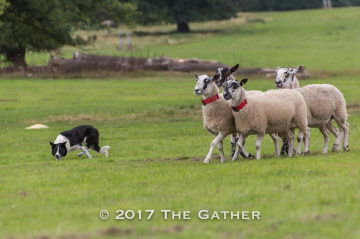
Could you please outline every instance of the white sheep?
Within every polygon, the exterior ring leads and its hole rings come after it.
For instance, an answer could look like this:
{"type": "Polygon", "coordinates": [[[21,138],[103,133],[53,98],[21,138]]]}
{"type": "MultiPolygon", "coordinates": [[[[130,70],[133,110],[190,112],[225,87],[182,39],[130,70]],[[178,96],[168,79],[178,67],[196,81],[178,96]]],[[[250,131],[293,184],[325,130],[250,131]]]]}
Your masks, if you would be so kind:
{"type": "MultiPolygon", "coordinates": [[[[226,86],[226,82],[230,80],[235,80],[235,77],[231,74],[233,73],[239,68],[239,64],[236,64],[236,65],[229,69],[230,68],[221,68],[219,67],[216,71],[217,79],[215,82],[217,86],[222,88],[224,93],[226,86]]],[[[277,134],[269,134],[272,139],[274,143],[275,149],[275,157],[278,157],[280,154],[279,147],[278,138],[277,134]]],[[[239,138],[235,135],[231,135],[231,154],[232,158],[233,158],[235,154],[236,144],[239,138]]],[[[262,94],[263,92],[256,90],[250,90],[252,91],[247,91],[247,96],[250,97],[258,94],[262,94]]],[[[243,146],[246,142],[242,142],[243,146]]]]}
{"type": "MultiPolygon", "coordinates": [[[[231,99],[231,105],[233,109],[233,114],[235,118],[236,131],[241,135],[238,144],[242,152],[243,150],[242,139],[250,135],[255,134],[257,135],[256,144],[256,158],[260,159],[260,152],[262,139],[265,133],[282,133],[289,141],[289,156],[292,156],[293,144],[293,136],[290,131],[290,128],[298,128],[303,133],[305,140],[305,154],[308,154],[309,150],[309,144],[310,130],[307,126],[307,110],[305,101],[300,93],[294,94],[294,91],[285,89],[286,90],[271,90],[252,97],[247,97],[247,93],[242,86],[249,80],[244,79],[240,82],[235,80],[231,80],[227,82],[225,91],[223,95],[226,100],[231,99]],[[286,97],[286,101],[282,100],[286,97]]],[[[299,146],[295,153],[301,154],[299,146]]]]}
{"type": "MultiPolygon", "coordinates": [[[[296,91],[301,93],[306,101],[308,114],[308,127],[318,128],[324,137],[323,154],[327,153],[329,135],[327,129],[336,137],[332,150],[340,150],[342,137],[344,139],[343,144],[343,148],[345,151],[349,151],[348,142],[349,125],[347,122],[347,117],[346,102],[341,92],[335,87],[329,84],[317,84],[309,85],[299,88],[299,84],[295,74],[304,69],[304,65],[294,69],[276,67],[277,76],[275,80],[275,87],[282,89],[293,89],[296,91]],[[339,126],[340,132],[332,125],[331,121],[333,118],[339,126]]],[[[301,142],[298,138],[298,143],[302,143],[301,142]]]]}
{"type": "Polygon", "coordinates": [[[222,141],[227,135],[236,133],[234,119],[230,105],[230,102],[225,101],[222,94],[219,94],[219,90],[215,83],[214,84],[215,79],[205,75],[197,76],[196,74],[197,83],[194,89],[194,93],[198,96],[202,95],[204,97],[202,99],[203,125],[206,130],[215,136],[215,139],[211,142],[210,149],[203,163],[209,163],[211,158],[212,152],[217,144],[220,152],[221,162],[225,162],[225,156],[223,150],[223,143],[222,141]]]}

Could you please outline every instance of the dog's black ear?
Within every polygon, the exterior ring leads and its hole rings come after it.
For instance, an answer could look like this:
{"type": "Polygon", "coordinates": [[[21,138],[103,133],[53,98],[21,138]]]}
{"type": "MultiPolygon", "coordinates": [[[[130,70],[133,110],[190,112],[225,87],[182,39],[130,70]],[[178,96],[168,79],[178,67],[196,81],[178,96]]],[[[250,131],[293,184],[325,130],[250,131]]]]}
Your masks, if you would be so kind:
{"type": "Polygon", "coordinates": [[[51,147],[54,147],[56,145],[54,143],[50,142],[51,147]]]}
{"type": "Polygon", "coordinates": [[[232,73],[236,71],[239,67],[239,64],[237,64],[231,68],[230,71],[232,73]]]}
{"type": "Polygon", "coordinates": [[[66,140],[65,142],[61,143],[61,144],[65,146],[67,142],[66,140]]]}
{"type": "Polygon", "coordinates": [[[248,80],[246,77],[245,79],[241,80],[240,85],[242,86],[246,84],[248,80]]]}

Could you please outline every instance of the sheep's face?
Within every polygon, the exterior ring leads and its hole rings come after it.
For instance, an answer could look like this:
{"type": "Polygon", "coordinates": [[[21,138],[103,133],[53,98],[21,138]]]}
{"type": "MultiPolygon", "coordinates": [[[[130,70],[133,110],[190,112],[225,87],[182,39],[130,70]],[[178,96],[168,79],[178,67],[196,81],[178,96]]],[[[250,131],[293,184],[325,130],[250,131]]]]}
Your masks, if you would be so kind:
{"type": "Polygon", "coordinates": [[[277,75],[275,81],[275,85],[277,88],[281,88],[290,89],[292,85],[293,80],[296,73],[303,70],[304,68],[304,66],[299,66],[299,67],[294,69],[288,68],[283,68],[277,67],[276,69],[276,73],[277,75]]]}
{"type": "Polygon", "coordinates": [[[240,98],[241,94],[240,86],[241,88],[240,82],[239,82],[235,80],[228,80],[230,81],[226,82],[226,86],[225,90],[223,94],[224,99],[227,100],[232,99],[236,99],[240,98]]]}
{"type": "Polygon", "coordinates": [[[218,77],[219,76],[216,76],[213,78],[206,75],[197,76],[196,74],[197,82],[197,83],[194,89],[194,91],[195,95],[199,96],[200,95],[208,95],[212,93],[213,87],[211,87],[214,82],[218,77]]]}
{"type": "Polygon", "coordinates": [[[238,69],[239,65],[238,63],[237,65],[236,65],[230,69],[228,68],[218,68],[216,72],[216,75],[220,77],[215,82],[218,87],[226,87],[226,82],[230,80],[235,80],[235,79],[232,74],[234,72],[238,69]]]}

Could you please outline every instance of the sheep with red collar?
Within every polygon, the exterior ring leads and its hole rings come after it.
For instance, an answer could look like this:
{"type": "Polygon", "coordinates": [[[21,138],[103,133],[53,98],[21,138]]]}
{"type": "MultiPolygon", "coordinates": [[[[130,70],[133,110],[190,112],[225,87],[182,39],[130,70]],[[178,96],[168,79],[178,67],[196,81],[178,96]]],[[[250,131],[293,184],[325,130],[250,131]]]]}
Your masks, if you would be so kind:
{"type": "MultiPolygon", "coordinates": [[[[328,134],[327,128],[336,138],[332,150],[340,150],[341,146],[341,141],[343,138],[343,148],[345,151],[349,151],[348,142],[349,125],[347,122],[347,117],[346,102],[341,92],[335,87],[329,84],[315,84],[309,85],[299,88],[299,84],[295,74],[305,68],[302,65],[294,69],[277,67],[276,70],[277,76],[275,80],[275,87],[282,89],[292,89],[297,92],[300,92],[303,96],[307,105],[308,125],[309,127],[318,128],[324,137],[323,154],[327,153],[329,133],[328,134]],[[336,121],[340,130],[340,134],[338,131],[332,124],[332,118],[336,121]]],[[[297,143],[301,143],[300,138],[297,143]]]]}
{"type": "MultiPolygon", "coordinates": [[[[288,155],[292,157],[293,145],[293,136],[290,130],[292,128],[298,128],[304,134],[305,142],[305,154],[309,154],[309,144],[310,130],[307,126],[307,109],[305,101],[302,95],[291,90],[286,89],[282,90],[271,90],[255,96],[247,97],[247,93],[243,87],[248,80],[244,79],[240,82],[235,80],[231,80],[226,83],[226,88],[223,94],[224,99],[231,100],[231,104],[235,121],[236,132],[240,134],[240,138],[238,142],[239,148],[246,157],[247,154],[242,143],[249,135],[257,134],[256,145],[256,159],[260,159],[260,152],[262,139],[265,134],[271,134],[282,133],[289,142],[289,150],[288,155]]],[[[300,154],[300,147],[298,147],[295,153],[300,154]]],[[[238,148],[236,155],[240,152],[238,148]]]]}
{"type": "Polygon", "coordinates": [[[210,163],[212,152],[217,144],[220,152],[221,162],[225,162],[225,156],[223,150],[223,143],[222,141],[227,135],[236,133],[234,119],[230,105],[230,103],[224,99],[222,94],[219,94],[219,90],[215,83],[216,78],[217,77],[213,78],[206,75],[197,76],[196,74],[197,83],[194,89],[194,93],[199,96],[201,95],[203,96],[202,101],[203,123],[203,127],[209,132],[215,136],[215,139],[211,142],[210,149],[203,163],[210,163]]]}
{"type": "MultiPolygon", "coordinates": [[[[236,64],[236,65],[229,69],[230,68],[221,68],[219,67],[216,71],[217,79],[215,82],[217,86],[222,88],[224,93],[226,86],[226,82],[230,80],[235,80],[235,78],[232,74],[239,68],[239,64],[236,64]]],[[[278,135],[276,134],[269,134],[269,135],[272,139],[274,143],[275,149],[275,157],[279,157],[280,153],[279,146],[278,135]]],[[[235,154],[236,144],[238,140],[238,139],[237,135],[231,135],[231,146],[232,158],[233,158],[235,154]]],[[[260,94],[264,93],[263,92],[256,90],[250,90],[252,91],[247,91],[247,97],[251,97],[260,94]]],[[[241,142],[244,146],[245,142],[245,141],[241,142]]]]}

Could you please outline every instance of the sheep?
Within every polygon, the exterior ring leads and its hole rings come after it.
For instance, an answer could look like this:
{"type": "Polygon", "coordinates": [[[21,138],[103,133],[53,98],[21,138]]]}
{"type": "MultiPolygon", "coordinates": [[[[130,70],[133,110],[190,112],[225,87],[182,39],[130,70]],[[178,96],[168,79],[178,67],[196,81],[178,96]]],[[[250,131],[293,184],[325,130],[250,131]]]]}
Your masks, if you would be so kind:
{"type": "Polygon", "coordinates": [[[222,94],[219,94],[219,90],[215,83],[214,83],[218,76],[212,78],[206,75],[197,76],[196,74],[197,83],[194,89],[194,93],[198,96],[203,95],[202,101],[203,123],[203,127],[209,132],[215,136],[215,139],[211,142],[210,149],[203,163],[209,163],[211,158],[212,152],[217,144],[220,152],[221,162],[225,162],[225,156],[223,150],[223,143],[222,141],[227,135],[236,133],[235,127],[235,123],[234,119],[230,105],[230,102],[225,101],[222,94]]]}
{"type": "MultiPolygon", "coordinates": [[[[244,79],[240,82],[235,80],[231,80],[226,83],[226,88],[223,96],[225,100],[231,100],[231,105],[233,109],[233,113],[235,120],[236,131],[240,134],[240,138],[238,142],[241,151],[243,151],[242,139],[246,139],[247,135],[255,134],[257,135],[256,144],[256,159],[260,159],[260,152],[262,139],[265,133],[282,133],[289,141],[289,150],[288,154],[291,158],[293,149],[293,136],[290,131],[290,128],[299,128],[305,138],[305,154],[308,154],[309,148],[308,149],[309,144],[310,130],[307,126],[307,110],[305,101],[301,94],[299,93],[294,94],[294,91],[288,89],[280,90],[271,90],[252,97],[247,97],[247,93],[243,87],[243,86],[249,79],[244,79]],[[286,97],[286,101],[282,100],[286,97]]],[[[301,154],[299,146],[295,153],[301,154]]]]}
{"type": "MultiPolygon", "coordinates": [[[[226,82],[230,80],[235,80],[234,76],[231,74],[233,73],[239,68],[239,64],[236,64],[236,65],[229,69],[230,68],[221,68],[219,67],[216,71],[216,75],[220,76],[219,77],[215,82],[217,86],[222,88],[224,93],[226,86],[226,82]]],[[[272,139],[274,143],[275,149],[275,157],[277,157],[280,155],[279,151],[279,147],[278,138],[277,134],[269,134],[272,139]]],[[[235,154],[236,144],[239,138],[235,135],[231,135],[231,153],[232,159],[235,154]]],[[[250,97],[254,95],[260,94],[264,92],[253,90],[251,91],[247,91],[247,96],[250,97]]],[[[243,145],[246,143],[242,141],[243,145]]]]}
{"type": "Polygon", "coordinates": [[[317,84],[309,85],[299,88],[299,84],[295,74],[305,68],[302,65],[294,69],[276,67],[277,76],[275,80],[275,87],[282,89],[292,89],[302,94],[307,104],[308,116],[308,127],[318,128],[324,137],[323,154],[327,154],[329,133],[326,128],[334,135],[336,139],[331,150],[340,150],[342,137],[344,139],[343,144],[343,148],[345,151],[349,151],[348,142],[349,125],[347,122],[347,117],[346,102],[341,92],[335,86],[328,84],[317,84]],[[331,123],[332,119],[336,121],[340,130],[340,134],[338,131],[331,123]]]}

